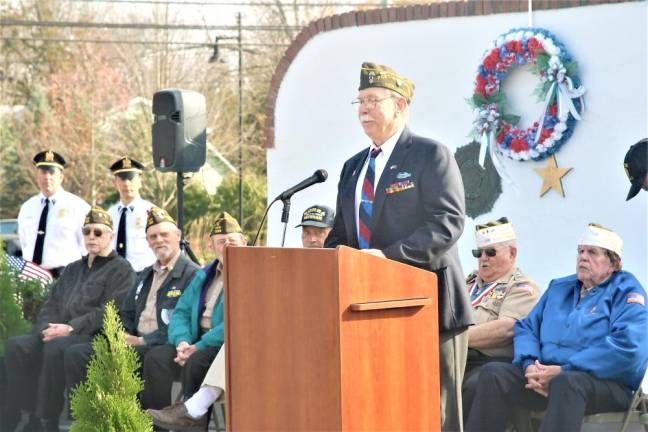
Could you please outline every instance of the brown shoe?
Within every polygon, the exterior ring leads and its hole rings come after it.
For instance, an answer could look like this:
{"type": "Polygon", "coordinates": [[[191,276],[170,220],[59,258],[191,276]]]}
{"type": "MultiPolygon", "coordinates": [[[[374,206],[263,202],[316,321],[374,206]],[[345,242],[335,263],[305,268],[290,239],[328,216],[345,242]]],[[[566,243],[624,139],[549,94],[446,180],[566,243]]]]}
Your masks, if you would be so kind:
{"type": "Polygon", "coordinates": [[[160,410],[148,409],[146,410],[152,418],[154,424],[159,427],[174,430],[196,430],[207,431],[207,416],[206,414],[196,419],[189,415],[185,406],[184,403],[180,401],[160,410]]]}

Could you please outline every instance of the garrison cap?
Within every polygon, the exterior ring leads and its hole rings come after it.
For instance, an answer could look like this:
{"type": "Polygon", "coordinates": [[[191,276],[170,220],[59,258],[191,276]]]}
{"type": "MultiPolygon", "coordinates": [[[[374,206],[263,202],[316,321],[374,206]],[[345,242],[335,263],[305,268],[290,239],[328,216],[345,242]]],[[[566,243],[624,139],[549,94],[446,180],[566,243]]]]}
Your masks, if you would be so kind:
{"type": "Polygon", "coordinates": [[[491,245],[513,240],[516,240],[516,235],[512,225],[505,216],[494,221],[491,221],[484,224],[478,224],[475,228],[475,240],[478,248],[482,248],[491,245]]]}
{"type": "Polygon", "coordinates": [[[148,212],[147,220],[146,225],[145,231],[147,231],[151,226],[159,224],[163,222],[168,222],[172,223],[177,226],[176,222],[169,214],[166,210],[156,207],[152,207],[148,212]]]}
{"type": "Polygon", "coordinates": [[[84,222],[84,226],[91,224],[102,224],[108,226],[112,231],[113,227],[112,219],[109,213],[100,207],[94,205],[86,215],[84,222]]]}
{"type": "Polygon", "coordinates": [[[631,183],[631,187],[628,193],[626,200],[629,200],[636,196],[642,187],[648,172],[648,138],[644,138],[629,148],[624,160],[624,168],[631,183]]]}
{"type": "Polygon", "coordinates": [[[121,178],[126,179],[132,179],[136,174],[140,174],[144,168],[144,165],[140,162],[134,159],[124,156],[113,163],[110,167],[111,172],[121,178]]]}
{"type": "Polygon", "coordinates": [[[319,205],[315,205],[306,209],[303,213],[301,223],[295,227],[311,226],[322,228],[332,228],[334,220],[334,210],[327,206],[319,205]]]}
{"type": "Polygon", "coordinates": [[[210,236],[219,234],[242,233],[242,230],[237,220],[227,212],[219,212],[214,221],[210,234],[210,236]]]}
{"type": "Polygon", "coordinates": [[[388,66],[375,64],[370,62],[363,62],[361,70],[359,90],[374,87],[379,87],[391,90],[401,95],[410,103],[413,96],[414,89],[414,85],[410,80],[399,74],[394,70],[388,66]]]}
{"type": "Polygon", "coordinates": [[[63,170],[66,164],[65,159],[58,153],[51,150],[46,150],[38,153],[34,156],[33,161],[34,166],[38,168],[55,167],[63,170]]]}
{"type": "Polygon", "coordinates": [[[623,251],[623,242],[620,236],[614,231],[599,224],[593,223],[589,223],[578,242],[578,245],[587,245],[600,247],[611,251],[615,253],[620,257],[622,257],[623,251]]]}

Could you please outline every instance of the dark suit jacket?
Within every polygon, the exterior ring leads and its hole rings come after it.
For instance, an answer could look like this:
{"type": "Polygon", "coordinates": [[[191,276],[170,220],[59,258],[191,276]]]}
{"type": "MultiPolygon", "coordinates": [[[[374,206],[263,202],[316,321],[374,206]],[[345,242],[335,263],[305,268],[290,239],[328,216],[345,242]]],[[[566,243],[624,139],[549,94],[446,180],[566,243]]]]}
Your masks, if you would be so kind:
{"type": "MultiPolygon", "coordinates": [[[[156,345],[167,344],[167,330],[174,308],[180,296],[195,274],[199,267],[189,259],[182,252],[173,268],[158,290],[156,302],[157,330],[143,337],[147,345],[156,345]]],[[[136,283],[129,292],[122,304],[120,314],[126,330],[129,334],[138,335],[137,329],[140,317],[145,307],[153,278],[153,267],[149,266],[140,272],[136,283]]]]}
{"type": "MultiPolygon", "coordinates": [[[[465,206],[463,183],[455,160],[448,148],[432,140],[416,136],[405,128],[392,153],[378,182],[373,207],[370,247],[381,250],[387,258],[435,272],[438,277],[439,331],[461,329],[473,324],[471,307],[456,247],[456,243],[463,231],[465,206]]],[[[344,164],[340,177],[334,226],[324,245],[330,248],[342,245],[358,248],[357,230],[355,216],[355,190],[359,175],[368,154],[367,148],[351,158],[344,164]]]]}

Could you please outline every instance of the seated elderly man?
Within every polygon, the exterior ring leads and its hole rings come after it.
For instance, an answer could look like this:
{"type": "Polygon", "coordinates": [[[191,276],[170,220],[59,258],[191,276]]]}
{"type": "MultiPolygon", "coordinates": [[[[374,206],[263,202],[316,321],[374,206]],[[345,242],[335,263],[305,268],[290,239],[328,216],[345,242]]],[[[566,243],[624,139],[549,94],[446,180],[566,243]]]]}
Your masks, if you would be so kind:
{"type": "MultiPolygon", "coordinates": [[[[183,254],[180,248],[181,233],[174,219],[163,209],[152,207],[148,214],[145,229],[148,246],[157,259],[153,265],[146,267],[139,273],[138,278],[126,295],[120,308],[120,314],[126,333],[126,343],[134,347],[141,361],[153,347],[167,344],[167,327],[178,299],[199,268],[183,254]]],[[[64,357],[67,387],[71,390],[85,379],[87,366],[93,353],[92,346],[90,342],[75,345],[67,349],[64,357]]]]}
{"type": "Polygon", "coordinates": [[[333,226],[335,213],[333,209],[327,206],[321,205],[315,205],[306,209],[303,213],[301,223],[296,227],[302,227],[301,239],[303,248],[323,248],[326,239],[333,226]]]}
{"type": "Polygon", "coordinates": [[[36,323],[30,334],[11,338],[6,342],[5,351],[8,382],[7,391],[8,413],[3,419],[3,431],[13,431],[20,420],[20,409],[30,413],[30,422],[23,430],[41,430],[40,420],[33,414],[36,409],[46,431],[58,431],[58,422],[64,399],[65,379],[63,358],[65,350],[72,345],[90,341],[101,329],[104,309],[107,302],[114,299],[118,305],[135,280],[136,275],[129,263],[112,250],[113,231],[110,214],[98,207],[93,207],[87,215],[82,229],[87,256],[66,266],[60,277],[52,287],[49,295],[38,314],[36,323]]]}
{"type": "Polygon", "coordinates": [[[476,324],[468,328],[468,356],[462,389],[464,416],[467,416],[473,398],[481,367],[486,363],[493,361],[511,362],[513,357],[513,327],[517,320],[524,318],[538,301],[539,291],[537,285],[516,267],[517,248],[515,230],[506,217],[476,226],[475,237],[477,249],[473,250],[473,256],[478,259],[478,269],[470,274],[467,279],[467,287],[470,293],[474,317],[476,324]]]}
{"type": "Polygon", "coordinates": [[[579,431],[585,414],[626,410],[632,398],[632,391],[638,388],[645,372],[648,353],[646,294],[640,283],[631,273],[621,270],[622,240],[616,233],[597,224],[589,224],[578,244],[576,274],[551,281],[549,287],[527,318],[517,322],[514,328],[514,364],[491,362],[482,367],[467,424],[466,431],[503,431],[515,406],[537,410],[546,409],[540,431],[579,431]]]}
{"type": "Polygon", "coordinates": [[[223,253],[227,246],[245,246],[247,242],[238,222],[225,211],[217,215],[210,234],[210,245],[216,256],[215,260],[196,273],[180,298],[174,310],[168,329],[168,341],[170,345],[164,345],[151,349],[144,360],[143,373],[145,384],[142,401],[145,408],[159,409],[170,405],[172,381],[180,377],[185,398],[189,397],[198,390],[212,362],[216,356],[224,341],[224,301],[223,297],[224,273],[223,253]]]}

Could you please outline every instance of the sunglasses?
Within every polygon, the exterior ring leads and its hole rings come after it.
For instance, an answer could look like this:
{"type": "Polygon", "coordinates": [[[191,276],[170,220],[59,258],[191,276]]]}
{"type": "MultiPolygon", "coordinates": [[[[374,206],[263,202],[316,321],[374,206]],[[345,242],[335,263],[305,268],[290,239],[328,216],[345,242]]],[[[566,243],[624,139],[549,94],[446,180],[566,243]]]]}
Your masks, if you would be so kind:
{"type": "Polygon", "coordinates": [[[487,257],[492,257],[496,256],[497,252],[495,248],[488,248],[484,249],[474,249],[472,250],[472,254],[475,258],[479,258],[481,257],[483,252],[485,252],[487,257]]]}
{"type": "Polygon", "coordinates": [[[93,236],[97,237],[97,238],[102,236],[104,232],[102,229],[98,228],[90,229],[92,228],[87,227],[83,227],[82,229],[82,233],[84,236],[88,236],[91,232],[95,235],[93,236]]]}

